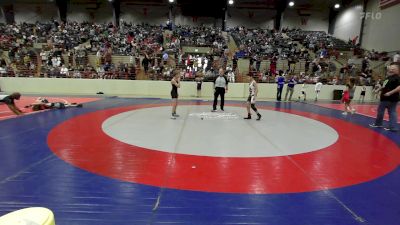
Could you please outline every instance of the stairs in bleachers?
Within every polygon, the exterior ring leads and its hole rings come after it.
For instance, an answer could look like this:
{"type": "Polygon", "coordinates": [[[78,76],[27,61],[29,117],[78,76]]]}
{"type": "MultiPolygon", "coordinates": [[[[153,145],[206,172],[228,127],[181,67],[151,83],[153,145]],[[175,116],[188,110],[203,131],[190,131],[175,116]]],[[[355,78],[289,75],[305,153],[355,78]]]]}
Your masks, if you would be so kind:
{"type": "Polygon", "coordinates": [[[262,60],[260,66],[260,71],[269,71],[270,65],[270,61],[268,60],[262,60]]]}
{"type": "Polygon", "coordinates": [[[112,63],[116,64],[114,65],[119,65],[121,63],[125,64],[129,64],[130,62],[130,56],[125,56],[113,55],[112,58],[112,63]]]}
{"type": "Polygon", "coordinates": [[[239,51],[239,49],[234,39],[231,35],[228,35],[229,42],[228,43],[228,47],[230,51],[230,52],[235,53],[238,49],[239,51]]]}
{"type": "MultiPolygon", "coordinates": [[[[130,64],[130,56],[126,56],[114,55],[112,57],[112,63],[116,64],[114,65],[119,65],[120,61],[121,62],[124,64],[130,64]]],[[[89,53],[88,58],[89,64],[95,68],[97,67],[97,66],[96,59],[97,61],[96,55],[90,54],[89,53]]]]}
{"type": "Polygon", "coordinates": [[[286,71],[288,68],[287,60],[278,60],[277,63],[277,67],[276,65],[277,70],[281,70],[286,71]]]}
{"type": "Polygon", "coordinates": [[[88,61],[90,65],[94,68],[98,67],[97,66],[96,63],[97,65],[96,60],[96,55],[88,55],[88,61]]]}

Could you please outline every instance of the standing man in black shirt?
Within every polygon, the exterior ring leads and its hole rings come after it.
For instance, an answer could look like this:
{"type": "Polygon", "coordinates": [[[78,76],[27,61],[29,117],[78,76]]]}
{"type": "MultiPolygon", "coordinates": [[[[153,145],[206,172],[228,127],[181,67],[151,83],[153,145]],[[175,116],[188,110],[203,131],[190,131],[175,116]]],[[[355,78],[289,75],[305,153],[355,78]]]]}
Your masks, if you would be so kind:
{"type": "Polygon", "coordinates": [[[219,70],[219,74],[214,81],[214,101],[213,108],[212,112],[216,112],[218,99],[219,94],[221,97],[221,101],[220,108],[223,112],[224,110],[224,96],[225,94],[228,90],[228,80],[226,76],[224,75],[224,71],[221,67],[219,70]]]}
{"type": "Polygon", "coordinates": [[[142,61],[142,65],[144,68],[145,73],[147,76],[148,69],[149,67],[150,59],[149,59],[147,54],[145,54],[145,56],[142,61]]]}
{"type": "Polygon", "coordinates": [[[396,110],[397,104],[399,100],[400,84],[400,62],[394,62],[389,66],[388,71],[388,75],[384,82],[382,86],[381,91],[380,103],[378,107],[376,120],[374,124],[370,124],[371,127],[382,127],[383,120],[384,114],[385,109],[387,108],[389,116],[389,127],[384,129],[386,130],[395,132],[398,131],[397,124],[397,114],[396,110]]]}

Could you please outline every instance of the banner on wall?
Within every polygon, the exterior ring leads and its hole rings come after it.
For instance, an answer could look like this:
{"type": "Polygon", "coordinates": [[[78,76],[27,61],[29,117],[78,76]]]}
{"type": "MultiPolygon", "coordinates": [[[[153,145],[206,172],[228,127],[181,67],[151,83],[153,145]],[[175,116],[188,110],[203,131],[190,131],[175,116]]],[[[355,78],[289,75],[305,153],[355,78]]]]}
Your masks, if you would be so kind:
{"type": "Polygon", "coordinates": [[[379,5],[381,9],[383,9],[396,5],[400,3],[400,0],[379,0],[379,5]]]}

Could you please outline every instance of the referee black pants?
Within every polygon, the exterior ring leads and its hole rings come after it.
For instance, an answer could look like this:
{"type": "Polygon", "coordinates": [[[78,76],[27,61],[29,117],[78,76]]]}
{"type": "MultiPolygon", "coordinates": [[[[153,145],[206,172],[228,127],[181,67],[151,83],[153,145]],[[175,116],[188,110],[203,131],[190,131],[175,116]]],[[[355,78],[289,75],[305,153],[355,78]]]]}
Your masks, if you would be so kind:
{"type": "Polygon", "coordinates": [[[217,87],[215,88],[214,99],[213,110],[216,110],[218,99],[219,94],[221,97],[221,102],[220,106],[221,110],[224,110],[224,102],[225,88],[217,87]]]}
{"type": "Polygon", "coordinates": [[[277,100],[280,101],[281,101],[281,94],[282,96],[283,87],[278,87],[277,90],[277,100]]]}

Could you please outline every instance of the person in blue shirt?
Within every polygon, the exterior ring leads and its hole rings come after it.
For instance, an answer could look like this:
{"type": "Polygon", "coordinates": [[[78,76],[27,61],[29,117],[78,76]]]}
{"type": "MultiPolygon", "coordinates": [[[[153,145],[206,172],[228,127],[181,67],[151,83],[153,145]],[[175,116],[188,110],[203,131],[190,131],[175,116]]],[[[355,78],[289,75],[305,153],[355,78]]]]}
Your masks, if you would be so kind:
{"type": "Polygon", "coordinates": [[[289,92],[290,92],[289,99],[289,101],[291,101],[294,90],[294,87],[297,82],[296,81],[294,76],[291,76],[288,81],[285,97],[285,101],[287,101],[287,97],[289,92]]]}
{"type": "Polygon", "coordinates": [[[284,87],[285,79],[283,76],[283,72],[284,71],[280,70],[276,79],[277,85],[277,101],[281,101],[281,97],[283,88],[284,87]]]}
{"type": "Polygon", "coordinates": [[[169,56],[167,52],[164,52],[162,56],[163,64],[166,65],[168,61],[169,56]]]}

